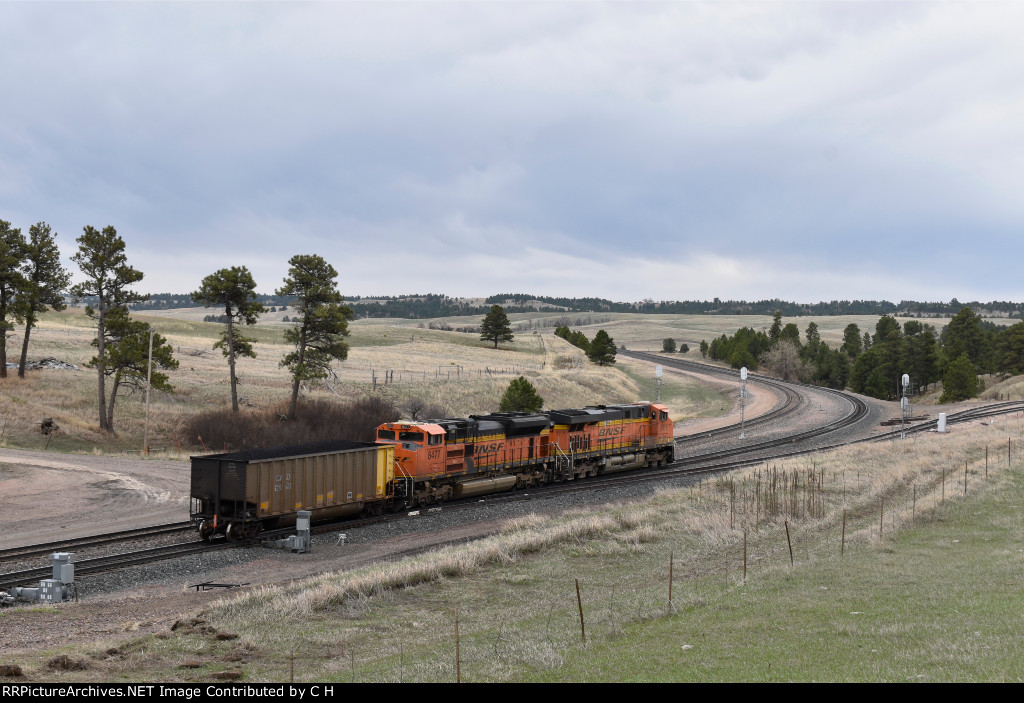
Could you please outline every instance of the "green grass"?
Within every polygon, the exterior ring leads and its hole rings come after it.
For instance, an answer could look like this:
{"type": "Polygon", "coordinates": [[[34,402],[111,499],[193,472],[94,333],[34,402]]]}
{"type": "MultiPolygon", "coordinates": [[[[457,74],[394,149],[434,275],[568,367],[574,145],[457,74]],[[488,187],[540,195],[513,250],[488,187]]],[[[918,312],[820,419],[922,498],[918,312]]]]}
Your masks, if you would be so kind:
{"type": "MultiPolygon", "coordinates": [[[[732,401],[718,390],[688,378],[669,373],[663,375],[661,390],[661,399],[666,405],[687,408],[686,412],[674,411],[671,419],[678,421],[692,417],[716,417],[726,414],[732,407],[732,401]]],[[[653,401],[658,398],[657,378],[654,374],[654,366],[634,364],[621,360],[614,366],[627,375],[638,387],[640,391],[639,399],[653,401]]]]}
{"type": "Polygon", "coordinates": [[[526,680],[658,681],[1021,681],[1024,676],[1024,640],[1021,636],[1024,589],[1019,577],[1024,564],[1021,504],[1024,499],[1024,478],[1017,472],[1008,491],[948,504],[929,520],[875,547],[851,549],[842,560],[834,557],[802,564],[791,573],[751,573],[745,585],[734,581],[727,588],[718,574],[680,588],[681,611],[676,615],[628,625],[619,637],[598,640],[568,653],[558,669],[526,676],[526,680]]]}

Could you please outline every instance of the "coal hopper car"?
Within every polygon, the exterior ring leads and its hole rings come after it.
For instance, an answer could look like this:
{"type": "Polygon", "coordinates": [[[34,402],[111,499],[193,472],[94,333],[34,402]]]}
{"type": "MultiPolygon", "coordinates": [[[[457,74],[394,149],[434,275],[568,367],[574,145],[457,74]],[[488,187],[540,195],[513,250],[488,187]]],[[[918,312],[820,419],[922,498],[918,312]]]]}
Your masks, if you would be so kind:
{"type": "Polygon", "coordinates": [[[383,507],[393,486],[394,447],[390,445],[340,440],[303,445],[260,449],[191,457],[191,516],[204,540],[221,533],[230,541],[254,537],[265,528],[287,527],[294,524],[297,510],[311,510],[313,520],[324,520],[377,512],[383,507]]]}

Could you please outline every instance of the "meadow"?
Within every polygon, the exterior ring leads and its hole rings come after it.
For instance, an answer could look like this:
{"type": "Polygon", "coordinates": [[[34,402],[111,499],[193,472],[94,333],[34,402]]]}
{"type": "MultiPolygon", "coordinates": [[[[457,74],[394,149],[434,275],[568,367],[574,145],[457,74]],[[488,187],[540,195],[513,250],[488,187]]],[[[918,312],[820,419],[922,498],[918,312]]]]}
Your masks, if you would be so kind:
{"type": "Polygon", "coordinates": [[[15,657],[31,676],[52,680],[200,681],[226,670],[239,671],[247,681],[422,682],[471,681],[1020,681],[1024,676],[1020,620],[1024,597],[1018,576],[1024,564],[1024,440],[1016,417],[955,428],[950,434],[868,444],[766,465],[660,490],[647,500],[512,519],[490,537],[408,558],[225,597],[199,615],[205,625],[117,642],[117,658],[101,655],[108,642],[15,657]],[[59,654],[91,661],[87,671],[49,672],[38,663],[59,654]],[[231,641],[215,638],[215,631],[237,634],[231,641]]]}
{"type": "MultiPolygon", "coordinates": [[[[422,404],[453,417],[497,411],[501,396],[511,380],[522,374],[535,385],[548,408],[578,407],[591,404],[655,399],[657,393],[651,366],[622,358],[616,365],[602,367],[589,363],[582,351],[554,336],[552,328],[519,331],[514,341],[496,348],[472,334],[432,329],[424,321],[361,319],[350,324],[348,360],[333,365],[336,376],[303,389],[303,398],[347,401],[374,396],[388,399],[409,416],[409,407],[422,404]]],[[[29,370],[25,379],[17,379],[13,370],[0,387],[0,446],[87,452],[138,452],[142,447],[145,424],[144,392],[127,393],[117,400],[114,435],[97,431],[96,373],[85,366],[93,355],[94,324],[79,307],[44,315],[32,335],[29,360],[51,357],[79,366],[80,370],[29,370]],[[53,418],[61,430],[45,436],[38,429],[43,418],[53,418]]],[[[150,411],[150,448],[158,454],[174,457],[200,448],[199,442],[182,430],[188,418],[203,411],[229,408],[230,394],[227,363],[220,350],[212,348],[224,325],[201,321],[208,308],[137,313],[169,341],[181,366],[168,374],[174,393],[153,392],[150,411]]],[[[290,348],[284,342],[286,311],[266,314],[259,324],[244,332],[255,340],[256,359],[239,359],[237,366],[242,413],[283,409],[290,393],[290,377],[279,361],[290,348]]],[[[726,413],[735,400],[688,377],[668,375],[662,387],[662,397],[676,420],[726,413]]],[[[19,328],[9,341],[13,349],[20,344],[19,328]]],[[[462,318],[458,326],[478,324],[478,318],[462,318]]]]}

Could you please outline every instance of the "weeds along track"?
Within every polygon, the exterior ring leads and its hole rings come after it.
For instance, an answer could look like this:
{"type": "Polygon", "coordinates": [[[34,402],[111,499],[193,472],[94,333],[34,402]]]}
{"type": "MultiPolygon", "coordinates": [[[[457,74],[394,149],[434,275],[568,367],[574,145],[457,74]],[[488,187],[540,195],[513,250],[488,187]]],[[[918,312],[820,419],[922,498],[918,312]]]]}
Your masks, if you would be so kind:
{"type": "Polygon", "coordinates": [[[0,550],[0,564],[19,561],[29,557],[48,555],[55,552],[67,552],[121,543],[163,535],[183,532],[193,527],[190,522],[186,521],[143,528],[139,528],[86,537],[10,548],[0,550]]]}

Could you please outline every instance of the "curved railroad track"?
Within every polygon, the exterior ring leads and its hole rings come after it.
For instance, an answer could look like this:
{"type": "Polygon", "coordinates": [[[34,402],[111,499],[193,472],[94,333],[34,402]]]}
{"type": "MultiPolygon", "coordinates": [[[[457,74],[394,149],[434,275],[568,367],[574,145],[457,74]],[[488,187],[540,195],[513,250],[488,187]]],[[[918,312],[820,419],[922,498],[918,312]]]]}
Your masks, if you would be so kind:
{"type": "MultiPolygon", "coordinates": [[[[807,391],[827,395],[849,405],[849,411],[842,417],[817,428],[794,434],[779,440],[793,442],[824,435],[851,426],[865,417],[868,411],[867,404],[859,398],[839,390],[785,381],[751,373],[748,377],[748,381],[771,389],[782,400],[770,411],[742,423],[748,429],[776,422],[810,404],[807,391]]],[[[701,374],[725,377],[731,380],[738,380],[737,370],[678,359],[668,359],[652,353],[620,350],[619,354],[641,360],[658,363],[669,367],[701,374]]],[[[685,443],[734,433],[740,428],[741,423],[733,423],[722,427],[676,439],[677,448],[685,443]]],[[[779,445],[778,439],[744,446],[748,450],[755,450],[761,447],[768,448],[779,445]]],[[[708,453],[701,458],[714,458],[718,456],[730,456],[736,453],[732,449],[721,453],[708,453]]]]}

